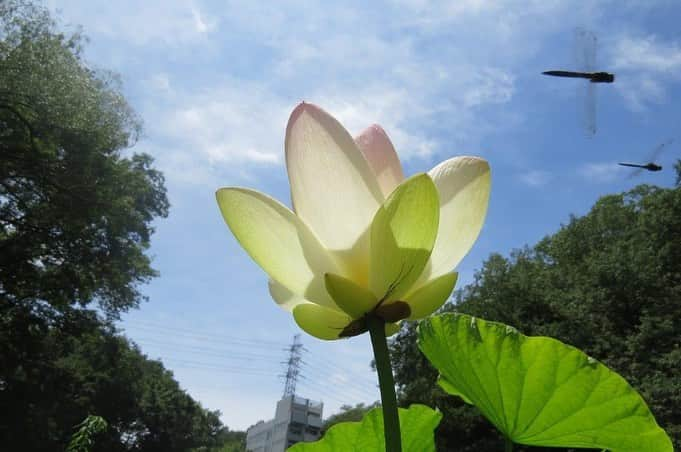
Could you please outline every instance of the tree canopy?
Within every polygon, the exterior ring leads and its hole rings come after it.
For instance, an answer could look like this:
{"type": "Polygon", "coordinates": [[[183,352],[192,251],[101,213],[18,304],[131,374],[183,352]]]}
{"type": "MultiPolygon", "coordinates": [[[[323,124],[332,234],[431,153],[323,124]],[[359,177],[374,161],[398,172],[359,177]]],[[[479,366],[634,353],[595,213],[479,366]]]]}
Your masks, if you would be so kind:
{"type": "Polygon", "coordinates": [[[0,394],[0,437],[7,450],[64,450],[74,429],[89,413],[101,416],[110,425],[98,436],[96,451],[186,451],[193,447],[218,444],[218,435],[222,427],[217,413],[205,410],[179,387],[172,374],[160,362],[147,359],[136,346],[110,328],[102,325],[95,313],[88,311],[72,311],[54,323],[33,314],[5,316],[0,326],[0,380],[4,386],[0,394]]]}
{"type": "Polygon", "coordinates": [[[138,306],[143,297],[138,287],[156,275],[147,253],[155,219],[166,216],[169,208],[162,174],[154,168],[150,155],[131,152],[142,126],[123,96],[116,75],[90,67],[81,56],[82,35],[61,33],[46,9],[29,2],[18,0],[0,1],[0,215],[0,442],[4,451],[47,451],[88,448],[94,442],[96,451],[213,451],[228,443],[239,444],[239,435],[223,428],[218,413],[203,409],[181,387],[160,361],[151,360],[112,326],[120,313],[138,306]]]}
{"type": "MultiPolygon", "coordinates": [[[[589,213],[581,217],[574,217],[556,233],[546,237],[534,246],[513,251],[508,257],[493,253],[484,263],[472,283],[457,292],[453,301],[445,308],[516,326],[524,334],[551,336],[580,348],[622,375],[642,394],[658,422],[681,448],[681,379],[681,279],[681,187],[669,188],[641,185],[625,193],[605,196],[598,200],[589,213]]],[[[499,450],[503,443],[494,430],[473,408],[447,395],[434,385],[436,373],[415,346],[415,324],[402,331],[392,344],[396,378],[404,405],[419,402],[437,406],[446,413],[438,432],[438,443],[441,450],[499,450]]]]}
{"type": "Polygon", "coordinates": [[[0,296],[5,302],[26,304],[40,302],[58,310],[73,306],[86,306],[95,301],[111,317],[136,306],[142,298],[136,287],[156,274],[144,252],[148,247],[154,218],[166,216],[169,208],[162,174],[152,167],[152,158],[146,154],[125,152],[135,142],[142,125],[125,100],[115,75],[89,67],[81,57],[82,35],[60,33],[46,11],[31,4],[11,0],[0,4],[0,152],[3,157],[0,161],[0,296]]]}

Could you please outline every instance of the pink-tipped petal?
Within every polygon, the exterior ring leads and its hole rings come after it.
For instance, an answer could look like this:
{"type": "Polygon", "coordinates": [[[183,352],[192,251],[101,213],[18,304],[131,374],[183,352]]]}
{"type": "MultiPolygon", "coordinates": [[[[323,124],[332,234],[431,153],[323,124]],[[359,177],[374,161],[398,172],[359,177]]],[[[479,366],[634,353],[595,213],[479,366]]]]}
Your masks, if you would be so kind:
{"type": "Polygon", "coordinates": [[[383,195],[386,197],[404,180],[404,176],[401,164],[397,154],[390,140],[384,130],[379,125],[372,125],[363,131],[359,136],[355,137],[355,141],[362,152],[369,165],[376,176],[383,195]]]}
{"type": "Polygon", "coordinates": [[[375,175],[352,138],[339,122],[319,107],[306,103],[302,103],[293,110],[287,126],[285,143],[286,159],[294,211],[315,233],[326,247],[335,251],[345,260],[347,267],[357,268],[368,260],[368,241],[365,234],[377,209],[383,201],[383,196],[375,175]]]}

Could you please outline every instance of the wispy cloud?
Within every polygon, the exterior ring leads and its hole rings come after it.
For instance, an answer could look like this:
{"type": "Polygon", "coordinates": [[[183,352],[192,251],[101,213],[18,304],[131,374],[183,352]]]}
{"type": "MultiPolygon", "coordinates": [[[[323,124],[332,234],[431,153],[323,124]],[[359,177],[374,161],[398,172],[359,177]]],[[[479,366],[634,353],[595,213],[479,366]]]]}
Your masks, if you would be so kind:
{"type": "Polygon", "coordinates": [[[216,19],[209,17],[194,1],[180,1],[146,0],[142,2],[131,0],[121,0],[114,2],[105,1],[53,0],[50,7],[57,11],[68,11],[65,21],[75,24],[87,24],[87,35],[99,34],[117,41],[122,41],[135,46],[153,46],[157,48],[165,46],[176,46],[199,42],[209,33],[215,30],[217,24],[216,19]]]}
{"type": "Polygon", "coordinates": [[[619,70],[647,71],[657,73],[666,73],[673,76],[679,76],[679,70],[681,70],[681,44],[674,42],[661,42],[655,35],[649,35],[644,37],[636,37],[624,36],[619,39],[614,49],[613,62],[614,67],[619,70]]]}
{"type": "MultiPolygon", "coordinates": [[[[168,177],[176,181],[197,184],[213,184],[215,176],[219,174],[243,175],[244,169],[250,166],[268,166],[281,164],[283,157],[283,143],[284,127],[291,107],[289,103],[279,98],[264,94],[261,86],[257,84],[235,84],[226,82],[223,86],[195,91],[183,91],[174,87],[172,94],[164,97],[162,103],[158,97],[144,106],[147,119],[148,138],[157,146],[157,157],[162,168],[168,173],[168,177]]],[[[156,76],[149,82],[164,90],[168,85],[163,77],[156,76]]]]}
{"type": "Polygon", "coordinates": [[[614,45],[611,56],[612,66],[619,76],[616,85],[618,90],[632,110],[639,111],[645,110],[649,104],[658,104],[667,100],[667,84],[681,79],[681,44],[677,42],[666,42],[653,35],[645,36],[620,36],[614,45]]]}
{"type": "Polygon", "coordinates": [[[531,170],[521,174],[520,173],[519,178],[522,183],[531,187],[540,187],[544,186],[550,182],[552,178],[552,174],[550,172],[541,170],[531,170]]]}
{"type": "MultiPolygon", "coordinates": [[[[155,69],[145,77],[152,89],[143,102],[148,134],[163,152],[158,163],[184,181],[220,171],[231,171],[236,163],[265,168],[282,162],[283,128],[290,110],[301,100],[317,103],[339,118],[352,134],[375,122],[385,127],[403,160],[428,159],[461,151],[474,152],[486,134],[497,132],[510,125],[509,115],[521,115],[517,110],[500,113],[502,105],[512,103],[517,91],[515,73],[538,51],[542,36],[564,26],[559,19],[569,8],[559,1],[530,1],[522,11],[507,7],[507,3],[472,0],[460,2],[437,2],[426,0],[389,1],[370,6],[295,0],[278,2],[276,9],[264,4],[236,1],[146,2],[140,7],[127,0],[113,4],[95,1],[87,8],[69,8],[75,21],[88,22],[88,33],[102,34],[130,46],[151,50],[170,46],[181,47],[185,73],[181,84],[155,69]],[[222,74],[205,74],[206,47],[215,52],[222,74]],[[192,54],[201,55],[203,59],[191,60],[192,54]]],[[[57,6],[75,4],[76,0],[60,0],[57,6]]]]}
{"type": "Polygon", "coordinates": [[[626,172],[625,168],[617,164],[617,162],[594,162],[590,163],[587,163],[578,168],[578,174],[586,181],[594,183],[609,183],[622,178],[626,172]]]}

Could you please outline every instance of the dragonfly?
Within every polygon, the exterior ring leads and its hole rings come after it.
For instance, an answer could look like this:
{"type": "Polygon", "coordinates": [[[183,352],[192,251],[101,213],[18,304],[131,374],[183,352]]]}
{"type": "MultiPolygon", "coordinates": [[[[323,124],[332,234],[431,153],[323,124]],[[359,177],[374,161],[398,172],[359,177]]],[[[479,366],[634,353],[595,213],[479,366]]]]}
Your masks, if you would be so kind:
{"type": "Polygon", "coordinates": [[[589,80],[593,83],[613,83],[615,78],[614,74],[609,73],[605,72],[594,72],[590,73],[582,72],[567,71],[557,70],[543,71],[542,74],[561,77],[576,78],[584,78],[589,80]]]}
{"type": "Polygon", "coordinates": [[[611,73],[602,71],[595,71],[596,63],[597,38],[593,32],[582,28],[575,29],[575,63],[580,71],[552,70],[542,72],[542,74],[556,77],[577,78],[588,80],[588,84],[580,90],[582,94],[585,112],[584,113],[584,126],[588,136],[592,137],[597,132],[596,121],[596,101],[595,84],[600,83],[613,83],[615,80],[615,75],[611,73]]]}
{"type": "Polygon", "coordinates": [[[651,162],[645,165],[632,163],[620,162],[621,163],[617,163],[622,166],[639,168],[640,170],[633,175],[638,174],[639,171],[643,169],[654,172],[662,170],[662,166],[656,164],[651,162]]]}
{"type": "Polygon", "coordinates": [[[673,138],[660,144],[654,148],[645,160],[649,160],[649,163],[643,164],[623,162],[618,163],[619,165],[627,167],[632,167],[637,169],[630,174],[629,178],[635,177],[636,175],[640,174],[643,170],[647,170],[653,172],[661,171],[663,168],[660,164],[654,163],[655,161],[665,149],[667,147],[673,142],[673,138]]]}

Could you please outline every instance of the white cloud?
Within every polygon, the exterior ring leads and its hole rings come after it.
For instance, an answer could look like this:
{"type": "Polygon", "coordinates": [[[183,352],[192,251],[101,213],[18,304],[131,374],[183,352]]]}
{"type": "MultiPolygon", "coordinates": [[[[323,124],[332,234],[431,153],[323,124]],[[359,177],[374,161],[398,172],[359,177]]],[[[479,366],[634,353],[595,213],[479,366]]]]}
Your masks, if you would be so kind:
{"type": "Polygon", "coordinates": [[[56,10],[66,23],[86,25],[87,35],[99,34],[118,41],[123,41],[136,46],[174,46],[201,41],[205,35],[216,28],[216,20],[208,17],[195,2],[155,0],[136,1],[132,0],[107,1],[103,0],[93,0],[85,2],[77,0],[52,0],[51,9],[56,10]]]}
{"type": "Polygon", "coordinates": [[[207,21],[206,20],[199,9],[195,6],[193,4],[190,8],[192,16],[194,23],[195,30],[199,33],[206,33],[211,31],[215,29],[217,23],[213,20],[207,21]]]}
{"type": "MultiPolygon", "coordinates": [[[[431,159],[441,153],[474,152],[484,135],[510,126],[509,111],[502,121],[496,115],[499,106],[513,101],[516,90],[515,72],[538,47],[539,37],[559,21],[559,13],[570,9],[560,2],[531,2],[521,12],[502,3],[473,0],[458,2],[406,1],[369,6],[296,0],[279,2],[276,7],[255,2],[164,2],[164,8],[155,0],[138,7],[126,0],[113,6],[99,1],[79,13],[89,32],[111,34],[134,45],[157,45],[157,41],[183,46],[183,54],[202,51],[205,42],[222,47],[224,75],[216,87],[214,80],[199,88],[192,86],[179,87],[181,80],[176,76],[149,75],[155,92],[146,100],[145,116],[150,138],[164,146],[166,153],[188,153],[185,157],[174,156],[167,161],[180,166],[173,172],[186,181],[188,175],[204,176],[237,164],[264,166],[282,163],[283,131],[289,111],[302,99],[318,104],[339,118],[353,135],[374,122],[382,125],[393,140],[402,159],[431,159]],[[245,74],[233,73],[230,59],[253,53],[256,64],[245,74]],[[237,38],[241,49],[231,47],[237,38]],[[197,171],[186,171],[189,164],[197,171]]],[[[65,5],[76,0],[62,0],[65,5]]]]}
{"type": "Polygon", "coordinates": [[[650,104],[659,104],[667,101],[667,84],[681,79],[681,45],[677,42],[665,42],[653,35],[637,37],[623,35],[617,38],[610,56],[612,66],[617,75],[616,88],[627,104],[629,108],[635,111],[645,111],[650,104]]]}
{"type": "Polygon", "coordinates": [[[497,68],[483,68],[474,74],[472,85],[463,95],[465,107],[473,107],[485,105],[502,104],[511,100],[514,92],[514,77],[511,75],[497,68]]]}
{"type": "Polygon", "coordinates": [[[633,111],[641,112],[646,111],[650,103],[658,104],[663,103],[666,98],[666,90],[663,83],[657,80],[643,76],[635,77],[618,81],[617,89],[619,93],[624,99],[628,107],[633,111]]]}
{"type": "Polygon", "coordinates": [[[582,165],[578,170],[578,174],[583,178],[589,182],[598,183],[609,183],[622,178],[626,172],[625,168],[617,164],[617,162],[593,162],[582,165]]]}
{"type": "Polygon", "coordinates": [[[613,65],[615,69],[627,71],[643,71],[657,73],[665,73],[678,77],[681,70],[681,45],[674,42],[660,42],[653,34],[645,37],[638,37],[622,36],[617,42],[613,54],[613,65]]]}
{"type": "Polygon", "coordinates": [[[538,170],[530,170],[530,171],[520,174],[519,178],[521,182],[531,187],[540,187],[544,186],[549,183],[552,177],[551,173],[546,171],[538,170]]]}
{"type": "Polygon", "coordinates": [[[146,81],[147,85],[153,90],[157,91],[161,93],[171,93],[172,91],[169,75],[163,72],[155,74],[146,81]]]}
{"type": "Polygon", "coordinates": [[[292,106],[283,100],[266,94],[259,85],[226,82],[223,86],[187,92],[175,90],[175,94],[164,99],[150,99],[145,109],[145,114],[149,140],[154,143],[155,154],[161,167],[170,179],[179,182],[197,184],[214,184],[218,175],[228,173],[241,178],[249,173],[243,170],[253,166],[268,166],[281,164],[283,157],[284,127],[292,106]]]}

